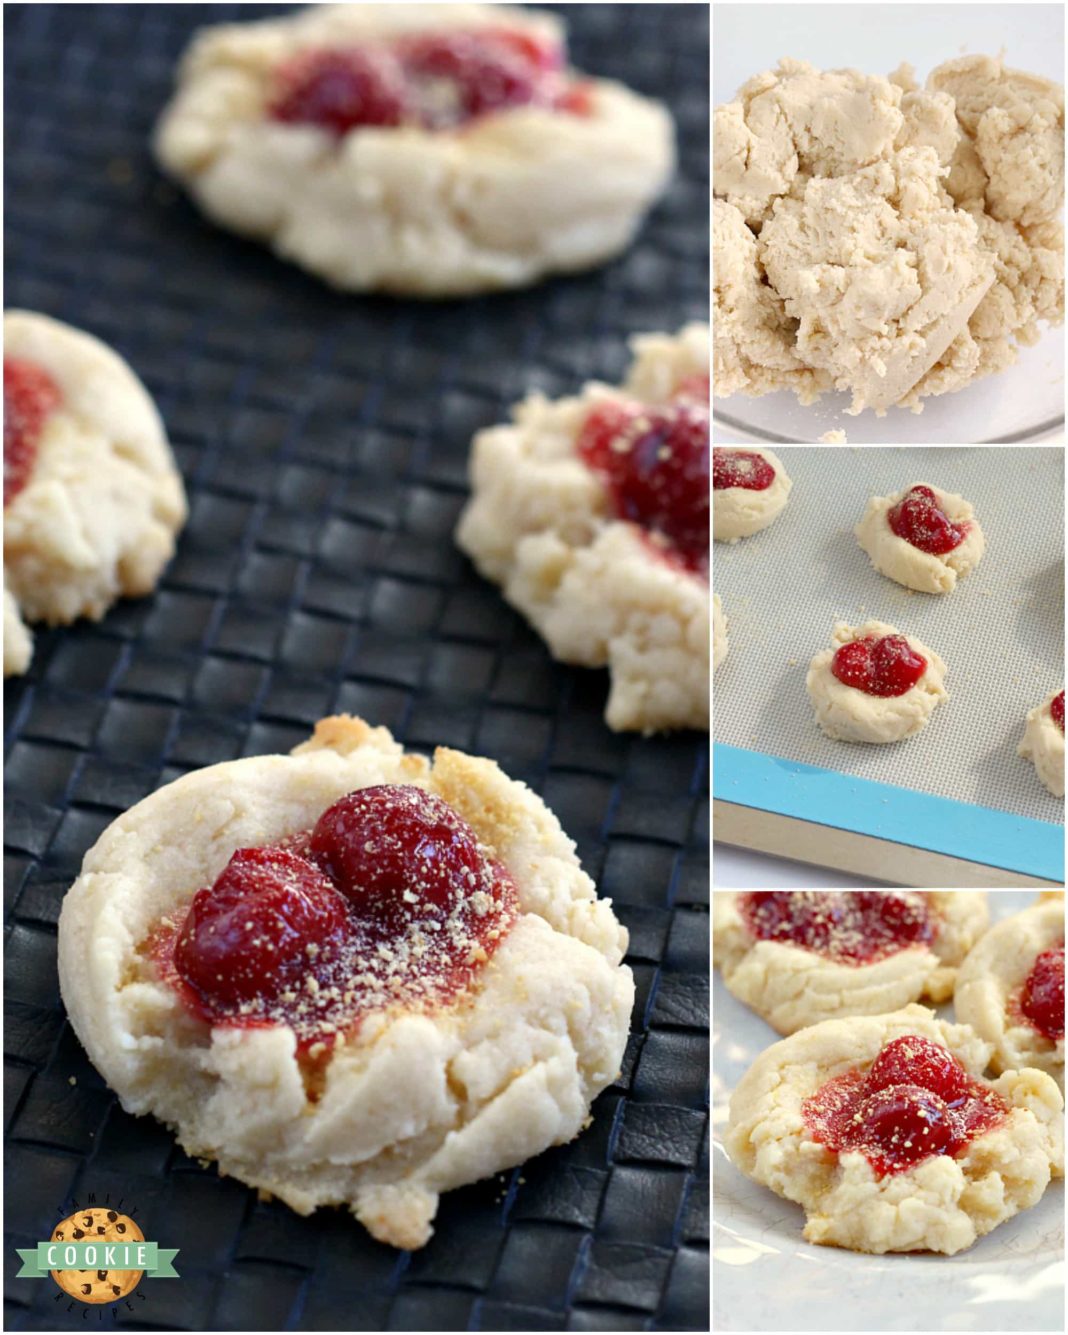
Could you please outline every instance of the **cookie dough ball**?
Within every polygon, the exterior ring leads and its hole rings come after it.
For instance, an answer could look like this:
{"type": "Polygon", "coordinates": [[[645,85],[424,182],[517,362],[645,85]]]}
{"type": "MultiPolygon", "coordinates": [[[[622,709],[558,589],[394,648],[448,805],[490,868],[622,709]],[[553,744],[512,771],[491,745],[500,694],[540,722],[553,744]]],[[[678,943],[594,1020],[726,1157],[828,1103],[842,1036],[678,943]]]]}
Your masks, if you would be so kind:
{"type": "Polygon", "coordinates": [[[896,630],[892,625],[873,620],[855,628],[843,622],[836,623],[832,637],[833,647],[814,656],[807,673],[806,686],[819,727],[831,739],[850,742],[883,743],[896,742],[920,732],[936,706],[949,697],[944,685],[946,666],[938,654],[919,641],[896,630]]]}
{"type": "Polygon", "coordinates": [[[187,517],[185,495],[159,415],[145,388],[125,361],[98,339],[45,316],[22,310],[4,314],[5,446],[4,569],[5,673],[25,671],[32,650],[25,622],[68,623],[82,616],[98,621],[118,598],[151,593],[175,549],[175,536],[187,517]]]}
{"type": "Polygon", "coordinates": [[[1033,761],[1037,775],[1054,796],[1063,797],[1065,792],[1065,776],[1064,689],[1049,695],[1042,703],[1028,712],[1023,740],[1018,749],[1019,756],[1033,761]]]}
{"type": "Polygon", "coordinates": [[[157,126],[154,149],[164,170],[187,188],[207,215],[222,225],[256,239],[338,288],[435,298],[521,287],[551,274],[588,269],[624,251],[674,170],[674,131],[667,109],[613,81],[591,78],[568,67],[563,25],[551,14],[492,4],[404,4],[319,5],[277,18],[206,28],[196,37],[179,68],[176,92],[157,126]]]}
{"type": "Polygon", "coordinates": [[[727,619],[722,609],[722,603],[718,594],[713,594],[713,669],[715,670],[726,658],[729,646],[728,637],[727,619]]]}
{"type": "Polygon", "coordinates": [[[859,543],[878,572],[906,587],[924,593],[946,593],[953,590],[958,578],[968,574],[979,563],[985,548],[985,539],[972,507],[964,498],[924,483],[917,483],[888,497],[870,497],[864,515],[855,531],[859,543]]]}
{"type": "Polygon", "coordinates": [[[777,456],[769,449],[753,447],[720,447],[713,449],[713,535],[715,540],[731,543],[760,532],[774,522],[786,506],[792,482],[777,456]]]}

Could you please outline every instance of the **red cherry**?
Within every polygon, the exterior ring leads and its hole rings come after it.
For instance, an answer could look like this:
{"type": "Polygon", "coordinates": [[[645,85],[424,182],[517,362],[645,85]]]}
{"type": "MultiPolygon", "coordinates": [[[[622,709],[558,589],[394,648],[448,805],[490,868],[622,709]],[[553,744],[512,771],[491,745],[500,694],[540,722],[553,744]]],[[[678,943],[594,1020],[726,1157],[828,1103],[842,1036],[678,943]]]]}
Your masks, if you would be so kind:
{"type": "Polygon", "coordinates": [[[518,39],[517,35],[490,31],[442,33],[402,39],[396,48],[419,102],[424,124],[443,127],[509,107],[528,104],[539,100],[544,71],[538,65],[544,58],[541,47],[518,39]]]}
{"type": "Polygon", "coordinates": [[[1063,733],[1065,728],[1064,717],[1064,692],[1063,690],[1052,699],[1050,706],[1051,715],[1063,733]]]}
{"type": "Polygon", "coordinates": [[[842,645],[835,653],[831,665],[832,674],[844,684],[877,697],[896,697],[904,694],[918,682],[926,668],[926,660],[912,649],[903,635],[891,635],[880,637],[871,636],[842,645]]]}
{"type": "Polygon", "coordinates": [[[970,1085],[969,1077],[959,1062],[944,1048],[921,1036],[909,1035],[891,1041],[882,1050],[871,1067],[867,1079],[869,1090],[876,1091],[900,1085],[914,1085],[937,1095],[948,1105],[965,1096],[970,1085]]]}
{"type": "Polygon", "coordinates": [[[717,490],[737,487],[749,490],[764,490],[771,486],[775,479],[775,469],[763,456],[752,452],[716,447],[713,451],[713,488],[717,490]]]}
{"type": "Polygon", "coordinates": [[[175,965],[180,976],[204,997],[217,1004],[238,1005],[258,997],[269,998],[300,981],[339,946],[350,919],[344,898],[315,864],[284,848],[274,847],[238,849],[213,885],[197,892],[175,946],[175,965]]]}
{"type": "Polygon", "coordinates": [[[448,914],[464,897],[492,879],[486,876],[488,865],[472,829],[443,799],[411,785],[378,785],[347,794],[323,813],[311,834],[310,851],[360,912],[413,916],[430,908],[448,914]]]}
{"type": "Polygon", "coordinates": [[[945,1103],[939,1095],[916,1085],[903,1084],[876,1090],[863,1101],[857,1111],[859,1145],[880,1171],[892,1171],[907,1167],[932,1155],[950,1153],[956,1146],[956,1131],[945,1103]]]}
{"type": "Polygon", "coordinates": [[[956,548],[967,535],[967,525],[954,524],[940,507],[937,497],[931,488],[921,485],[913,487],[887,514],[889,527],[895,534],[920,550],[930,554],[943,554],[956,548]]]}
{"type": "Polygon", "coordinates": [[[1063,1039],[1065,1031],[1065,969],[1064,946],[1062,944],[1038,955],[1023,988],[1020,1008],[1036,1030],[1052,1041],[1063,1039]]]}
{"type": "Polygon", "coordinates": [[[397,126],[406,118],[408,107],[403,70],[392,54],[383,47],[303,51],[279,69],[276,76],[276,91],[269,108],[270,115],[280,122],[318,125],[340,136],[361,126],[397,126]]]}
{"type": "Polygon", "coordinates": [[[46,418],[59,405],[61,398],[59,388],[49,374],[34,362],[19,358],[4,358],[4,506],[8,505],[26,485],[36,461],[38,442],[46,418]]]}

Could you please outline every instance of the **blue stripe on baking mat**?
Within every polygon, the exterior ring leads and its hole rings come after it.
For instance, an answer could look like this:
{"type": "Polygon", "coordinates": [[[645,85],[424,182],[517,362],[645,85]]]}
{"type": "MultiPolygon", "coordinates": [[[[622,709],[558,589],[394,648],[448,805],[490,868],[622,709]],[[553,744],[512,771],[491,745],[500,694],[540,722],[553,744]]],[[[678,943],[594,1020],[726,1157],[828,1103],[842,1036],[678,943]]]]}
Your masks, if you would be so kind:
{"type": "Polygon", "coordinates": [[[1062,826],[831,771],[802,763],[718,743],[714,744],[713,793],[717,799],[1056,882],[1064,880],[1064,830],[1062,826]]]}

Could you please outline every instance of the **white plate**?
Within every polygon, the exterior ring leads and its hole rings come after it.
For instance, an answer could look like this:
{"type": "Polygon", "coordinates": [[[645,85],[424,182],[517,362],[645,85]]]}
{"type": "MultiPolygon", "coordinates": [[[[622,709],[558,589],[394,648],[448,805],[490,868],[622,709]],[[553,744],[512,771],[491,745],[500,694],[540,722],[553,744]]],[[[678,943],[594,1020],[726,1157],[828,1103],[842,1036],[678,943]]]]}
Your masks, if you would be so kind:
{"type": "MultiPolygon", "coordinates": [[[[801,1238],[804,1210],[746,1179],[728,1160],[722,1142],[730,1093],[756,1056],[779,1037],[768,1025],[728,993],[717,970],[713,996],[713,1331],[1064,1331],[1064,1192],[1061,1180],[1050,1185],[1040,1202],[955,1256],[904,1254],[874,1256],[807,1244],[801,1238]]],[[[1035,902],[1032,891],[989,891],[992,919],[1002,918],[1035,902]]],[[[941,1007],[938,1014],[952,1019],[952,1007],[941,1007]]]]}

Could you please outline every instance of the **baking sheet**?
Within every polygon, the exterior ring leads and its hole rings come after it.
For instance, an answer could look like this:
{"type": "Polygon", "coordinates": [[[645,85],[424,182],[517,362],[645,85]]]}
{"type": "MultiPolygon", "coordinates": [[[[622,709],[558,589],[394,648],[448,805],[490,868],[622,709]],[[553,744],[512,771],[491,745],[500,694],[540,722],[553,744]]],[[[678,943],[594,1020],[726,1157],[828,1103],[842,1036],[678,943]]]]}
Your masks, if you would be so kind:
{"type": "Polygon", "coordinates": [[[1063,804],[1039,783],[1032,764],[1016,755],[1027,711],[1064,683],[1064,451],[1045,447],[912,448],[780,446],[775,451],[794,484],[786,510],[769,529],[734,545],[714,543],[712,579],[729,621],[730,649],[713,682],[713,733],[715,741],[1048,822],[1063,822],[1063,804]],[[855,626],[868,619],[882,620],[921,640],[946,660],[949,700],[937,707],[921,734],[894,745],[852,745],[828,739],[817,729],[804,683],[811,657],[831,645],[832,627],[838,619],[855,626]],[[870,495],[889,495],[919,481],[961,494],[973,504],[988,544],[980,565],[947,596],[913,593],[876,572],[852,533],[870,495]]]}

